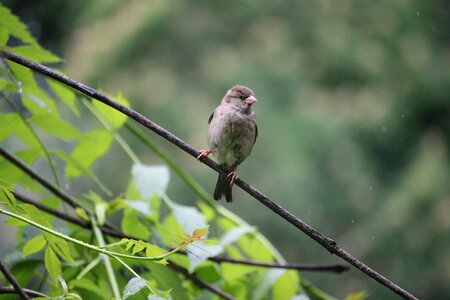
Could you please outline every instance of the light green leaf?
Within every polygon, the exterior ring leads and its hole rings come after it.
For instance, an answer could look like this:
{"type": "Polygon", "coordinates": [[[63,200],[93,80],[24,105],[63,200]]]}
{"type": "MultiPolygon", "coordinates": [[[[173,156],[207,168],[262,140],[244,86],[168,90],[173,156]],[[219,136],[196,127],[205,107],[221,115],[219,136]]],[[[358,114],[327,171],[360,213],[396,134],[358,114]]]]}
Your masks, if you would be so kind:
{"type": "Polygon", "coordinates": [[[30,121],[37,125],[41,129],[49,133],[54,136],[59,137],[65,140],[71,140],[79,136],[79,133],[77,129],[68,123],[64,121],[54,114],[43,113],[39,113],[33,115],[30,119],[30,121]]]}
{"type": "Polygon", "coordinates": [[[63,239],[44,232],[44,236],[52,250],[57,254],[64,260],[67,262],[72,262],[74,261],[71,255],[70,248],[66,240],[63,239]]]}
{"type": "Polygon", "coordinates": [[[135,164],[132,168],[132,175],[135,182],[137,188],[143,199],[151,199],[153,195],[161,195],[166,192],[170,177],[170,173],[166,165],[155,165],[153,166],[141,164],[135,164]]]}
{"type": "Polygon", "coordinates": [[[145,249],[145,245],[144,242],[140,241],[136,242],[133,249],[132,254],[133,255],[140,252],[145,249]]]}
{"type": "Polygon", "coordinates": [[[282,276],[286,271],[287,270],[279,269],[273,269],[266,271],[262,279],[259,283],[256,288],[253,292],[251,300],[252,299],[260,299],[264,298],[265,295],[267,295],[270,289],[280,276],[282,276]]]}
{"type": "Polygon", "coordinates": [[[107,204],[103,203],[96,203],[95,206],[95,212],[97,219],[98,224],[102,227],[105,222],[105,220],[107,204]]]}
{"type": "Polygon", "coordinates": [[[9,39],[9,33],[7,29],[2,27],[0,27],[0,46],[2,46],[6,45],[9,39]]]}
{"type": "Polygon", "coordinates": [[[5,7],[0,5],[0,28],[4,28],[8,32],[25,43],[28,43],[34,45],[38,44],[36,40],[32,37],[27,28],[19,19],[19,18],[12,14],[10,10],[5,7]]]}
{"type": "Polygon", "coordinates": [[[16,205],[16,200],[13,194],[6,188],[2,186],[1,188],[2,192],[2,198],[6,200],[7,206],[13,211],[15,211],[16,205]]]}
{"type": "Polygon", "coordinates": [[[84,174],[90,177],[95,184],[106,194],[110,196],[112,195],[112,193],[103,183],[90,168],[87,168],[81,165],[81,163],[74,159],[65,152],[61,150],[51,150],[50,152],[51,154],[55,154],[57,156],[62,160],[66,162],[66,168],[67,168],[69,164],[71,168],[76,169],[82,174],[84,174]]]}
{"type": "Polygon", "coordinates": [[[69,285],[71,290],[75,288],[78,288],[86,290],[95,294],[98,298],[95,299],[111,299],[110,295],[106,292],[106,290],[100,288],[98,285],[91,281],[87,279],[83,278],[84,279],[72,280],[70,281],[69,285]]]}
{"type": "Polygon", "coordinates": [[[49,85],[53,90],[57,97],[63,102],[73,111],[75,115],[79,116],[79,110],[77,105],[77,101],[75,93],[69,88],[66,86],[56,81],[50,79],[46,79],[49,85]]]}
{"type": "Polygon", "coordinates": [[[37,87],[37,84],[32,71],[29,69],[25,67],[7,60],[7,64],[14,76],[18,81],[19,87],[19,91],[25,87],[37,87]]]}
{"type": "Polygon", "coordinates": [[[23,252],[22,251],[23,256],[27,256],[35,253],[38,252],[44,248],[46,244],[46,240],[45,239],[42,235],[39,235],[35,237],[27,242],[24,247],[23,252]]]}
{"type": "Polygon", "coordinates": [[[61,264],[58,258],[54,252],[51,247],[47,247],[45,254],[45,266],[50,276],[53,280],[55,284],[55,286],[58,282],[58,277],[62,272],[61,264]]]}
{"type": "Polygon", "coordinates": [[[124,300],[133,295],[137,293],[146,286],[146,282],[144,279],[136,277],[134,277],[128,282],[124,289],[122,299],[124,300]]]}
{"type": "Polygon", "coordinates": [[[272,289],[273,299],[283,299],[290,300],[293,296],[299,292],[300,280],[299,274],[297,271],[289,270],[279,277],[279,278],[273,285],[272,289]]]}
{"type": "MultiPolygon", "coordinates": [[[[128,117],[122,113],[113,108],[110,107],[98,101],[94,101],[93,104],[96,108],[101,114],[103,118],[107,120],[110,125],[115,129],[116,129],[122,126],[126,121],[128,117]]],[[[129,103],[127,99],[124,98],[122,94],[118,94],[115,98],[116,101],[128,107],[129,107],[129,103]]]]}
{"type": "Polygon", "coordinates": [[[346,296],[344,300],[362,300],[366,299],[367,295],[367,292],[364,290],[356,292],[354,292],[350,293],[346,296]]]}
{"type": "Polygon", "coordinates": [[[0,115],[0,124],[2,124],[2,126],[0,126],[0,141],[4,140],[7,137],[13,133],[17,130],[17,128],[22,122],[19,116],[15,113],[3,113],[1,114],[0,115]]]}
{"type": "Polygon", "coordinates": [[[26,45],[24,46],[20,46],[8,48],[14,53],[23,56],[38,63],[55,63],[60,61],[61,59],[57,56],[53,54],[49,51],[44,49],[38,45],[26,45]]]}
{"type": "MultiPolygon", "coordinates": [[[[89,131],[91,132],[81,134],[78,140],[78,143],[71,154],[72,158],[79,162],[81,166],[85,168],[89,168],[94,162],[97,159],[107,151],[113,139],[110,133],[106,131],[99,131],[89,131]]],[[[69,177],[76,177],[82,175],[79,169],[69,165],[66,168],[66,175],[69,177]]]]}
{"type": "Polygon", "coordinates": [[[135,211],[130,209],[126,209],[128,210],[125,210],[124,215],[122,219],[121,224],[122,231],[126,234],[145,240],[147,240],[150,236],[150,232],[148,228],[140,221],[138,217],[140,215],[135,211]]]}

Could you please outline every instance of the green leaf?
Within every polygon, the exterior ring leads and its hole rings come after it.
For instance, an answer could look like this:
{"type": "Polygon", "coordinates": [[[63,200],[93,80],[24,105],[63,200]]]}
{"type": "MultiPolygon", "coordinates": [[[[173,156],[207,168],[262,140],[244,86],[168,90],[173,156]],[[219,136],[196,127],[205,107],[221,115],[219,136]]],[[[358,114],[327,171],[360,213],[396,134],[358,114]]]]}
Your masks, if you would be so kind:
{"type": "Polygon", "coordinates": [[[27,109],[34,115],[39,114],[50,115],[54,115],[58,118],[60,118],[58,110],[54,100],[43,90],[39,87],[35,86],[31,86],[25,83],[23,88],[24,92],[22,94],[22,102],[27,109]]]}
{"type": "Polygon", "coordinates": [[[46,244],[46,240],[45,239],[42,235],[39,235],[30,240],[26,243],[22,252],[23,256],[27,256],[35,253],[38,252],[44,248],[46,244]]]}
{"type": "Polygon", "coordinates": [[[98,224],[102,227],[105,222],[105,220],[107,204],[103,203],[96,203],[95,206],[95,212],[97,219],[98,224]]]}
{"type": "Polygon", "coordinates": [[[6,45],[9,39],[9,33],[7,29],[2,27],[0,27],[0,46],[2,46],[6,45]]]}
{"type": "Polygon", "coordinates": [[[7,64],[15,78],[16,79],[18,80],[19,90],[19,92],[21,88],[23,93],[23,87],[37,87],[37,84],[32,71],[29,69],[21,65],[12,62],[8,60],[7,59],[7,64]]]}
{"type": "Polygon", "coordinates": [[[16,207],[16,200],[13,194],[6,188],[2,186],[1,189],[4,196],[3,198],[5,199],[8,207],[13,211],[15,211],[16,207]]]}
{"type": "Polygon", "coordinates": [[[3,113],[1,114],[0,115],[0,124],[5,124],[1,126],[0,127],[0,141],[4,140],[7,137],[16,131],[18,126],[20,126],[22,122],[18,114],[14,113],[3,113]]]}
{"type": "Polygon", "coordinates": [[[77,101],[75,93],[68,87],[54,80],[48,79],[47,80],[47,81],[49,85],[52,89],[58,98],[64,103],[73,111],[76,116],[79,116],[79,110],[77,105],[77,101]]]}
{"type": "Polygon", "coordinates": [[[75,288],[83,289],[95,294],[97,297],[93,299],[111,299],[109,294],[99,287],[98,285],[91,281],[87,279],[83,278],[84,279],[72,280],[70,281],[69,285],[71,290],[75,288]]]}
{"type": "MultiPolygon", "coordinates": [[[[110,107],[98,101],[93,101],[93,104],[96,108],[101,114],[104,119],[106,119],[109,124],[115,129],[116,129],[122,126],[126,121],[128,117],[122,113],[113,108],[110,107]]],[[[118,94],[115,98],[116,101],[128,107],[129,107],[129,103],[127,99],[124,98],[122,94],[118,94]]]]}
{"type": "Polygon", "coordinates": [[[348,294],[344,299],[345,300],[364,300],[367,296],[367,292],[365,290],[361,290],[363,291],[353,292],[348,294]]]}
{"type": "Polygon", "coordinates": [[[300,280],[299,275],[297,271],[289,270],[279,277],[279,279],[273,285],[272,289],[273,299],[291,299],[295,294],[299,292],[299,288],[300,280]]]}
{"type": "Polygon", "coordinates": [[[272,286],[278,279],[281,276],[286,272],[286,270],[280,269],[271,269],[267,271],[266,271],[262,279],[254,290],[253,292],[252,299],[260,299],[264,298],[264,295],[267,295],[269,291],[272,286]]]}
{"type": "Polygon", "coordinates": [[[54,114],[43,113],[39,113],[33,115],[30,119],[30,121],[37,125],[41,129],[47,132],[56,137],[61,138],[65,140],[71,140],[78,137],[79,133],[77,129],[68,123],[64,121],[58,116],[54,114]]]}
{"type": "Polygon", "coordinates": [[[124,289],[122,299],[124,300],[133,295],[137,293],[146,286],[146,280],[142,279],[143,278],[134,277],[128,282],[124,289]]]}
{"type": "Polygon", "coordinates": [[[64,260],[67,262],[72,262],[74,261],[71,255],[70,248],[66,240],[63,239],[44,232],[44,236],[52,250],[57,254],[64,260]]]}
{"type": "Polygon", "coordinates": [[[55,286],[58,282],[58,277],[62,272],[61,264],[58,258],[54,252],[51,247],[47,247],[45,254],[45,266],[50,276],[53,280],[55,284],[55,286]]]}
{"type": "Polygon", "coordinates": [[[140,252],[145,249],[145,245],[144,242],[140,241],[136,242],[133,249],[132,254],[133,255],[140,252]]]}
{"type": "Polygon", "coordinates": [[[123,232],[128,235],[139,238],[143,240],[147,240],[150,236],[150,232],[148,228],[138,219],[139,214],[131,209],[126,209],[125,212],[121,222],[121,227],[123,232]]]}
{"type": "Polygon", "coordinates": [[[38,63],[55,63],[60,61],[61,59],[57,56],[53,54],[49,51],[44,49],[38,45],[26,45],[24,46],[20,46],[8,48],[14,53],[23,56],[38,63]]]}
{"type": "Polygon", "coordinates": [[[0,6],[0,28],[4,28],[8,32],[25,43],[28,43],[33,45],[37,45],[37,42],[31,35],[28,31],[26,26],[19,20],[19,18],[12,14],[10,10],[4,6],[0,6]]]}
{"type": "Polygon", "coordinates": [[[182,278],[176,272],[171,269],[159,264],[155,264],[151,262],[147,262],[146,265],[149,270],[154,274],[158,274],[159,275],[154,277],[158,285],[158,289],[164,289],[166,290],[171,289],[171,296],[173,300],[183,300],[193,298],[188,295],[190,290],[184,287],[182,278]]]}
{"type": "Polygon", "coordinates": [[[88,221],[90,221],[90,219],[87,213],[83,208],[79,207],[78,206],[75,210],[76,215],[83,220],[88,221]]]}
{"type": "MultiPolygon", "coordinates": [[[[110,133],[106,131],[99,131],[89,131],[91,132],[81,134],[78,139],[78,143],[71,154],[72,158],[79,162],[81,166],[85,168],[89,168],[95,160],[105,153],[108,149],[113,139],[110,133]]],[[[69,177],[77,177],[82,175],[78,168],[73,168],[70,164],[66,168],[66,175],[69,177]]]]}
{"type": "Polygon", "coordinates": [[[155,195],[161,195],[166,192],[170,177],[169,169],[164,165],[155,165],[153,166],[141,164],[135,164],[132,168],[132,175],[135,182],[137,188],[143,200],[144,199],[151,199],[155,195]]]}
{"type": "Polygon", "coordinates": [[[70,164],[70,167],[77,170],[82,174],[89,176],[92,180],[104,193],[108,195],[112,195],[112,193],[103,183],[90,168],[87,168],[81,165],[81,163],[74,159],[65,152],[61,150],[51,150],[50,153],[53,154],[57,156],[62,160],[66,162],[66,169],[70,164]]]}

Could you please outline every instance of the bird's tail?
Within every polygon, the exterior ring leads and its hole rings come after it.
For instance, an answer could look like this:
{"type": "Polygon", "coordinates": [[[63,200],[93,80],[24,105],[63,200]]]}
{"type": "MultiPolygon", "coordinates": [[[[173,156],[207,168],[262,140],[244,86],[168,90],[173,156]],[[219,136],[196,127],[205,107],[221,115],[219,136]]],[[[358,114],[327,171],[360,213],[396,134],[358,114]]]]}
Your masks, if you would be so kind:
{"type": "Polygon", "coordinates": [[[217,182],[215,187],[214,194],[214,199],[218,201],[219,200],[224,196],[225,196],[226,202],[233,202],[233,196],[232,187],[230,184],[230,179],[225,175],[219,174],[217,182]]]}

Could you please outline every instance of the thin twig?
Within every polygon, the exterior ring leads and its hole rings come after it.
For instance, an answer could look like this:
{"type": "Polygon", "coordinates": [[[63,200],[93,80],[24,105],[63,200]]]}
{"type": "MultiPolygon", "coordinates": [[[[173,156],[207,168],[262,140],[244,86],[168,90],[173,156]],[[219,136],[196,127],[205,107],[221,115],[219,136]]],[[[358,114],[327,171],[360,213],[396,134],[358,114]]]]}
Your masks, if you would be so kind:
{"type": "Polygon", "coordinates": [[[25,292],[13,275],[7,268],[0,259],[0,271],[4,274],[5,278],[9,281],[14,288],[17,294],[24,300],[30,300],[30,298],[25,292]]]}
{"type": "MultiPolygon", "coordinates": [[[[37,291],[24,288],[22,290],[28,295],[32,297],[37,297],[48,298],[48,296],[42,293],[37,291]]],[[[16,290],[12,287],[0,287],[0,294],[17,294],[17,290],[16,290]]]]}
{"type": "Polygon", "coordinates": [[[213,291],[218,295],[225,299],[233,300],[237,298],[235,298],[227,293],[226,293],[211,285],[199,279],[195,276],[182,267],[172,262],[170,262],[168,266],[172,268],[174,270],[182,274],[187,278],[191,280],[195,283],[200,287],[205,288],[211,291],[213,291]]]}
{"type": "MultiPolygon", "coordinates": [[[[195,158],[201,153],[189,144],[136,111],[125,106],[117,102],[96,90],[78,81],[72,79],[43,65],[37,63],[8,51],[0,51],[0,53],[3,57],[56,80],[77,90],[82,93],[100,101],[105,104],[123,113],[139,123],[183,150],[195,158]]],[[[351,255],[343,249],[338,246],[336,242],[310,226],[290,212],[283,208],[268,197],[249,184],[237,177],[235,184],[259,201],[271,210],[316,241],[330,252],[342,258],[372,278],[399,295],[407,299],[417,299],[416,297],[396,284],[351,255]]],[[[204,156],[201,161],[214,170],[224,175],[228,172],[212,160],[204,156]]]]}

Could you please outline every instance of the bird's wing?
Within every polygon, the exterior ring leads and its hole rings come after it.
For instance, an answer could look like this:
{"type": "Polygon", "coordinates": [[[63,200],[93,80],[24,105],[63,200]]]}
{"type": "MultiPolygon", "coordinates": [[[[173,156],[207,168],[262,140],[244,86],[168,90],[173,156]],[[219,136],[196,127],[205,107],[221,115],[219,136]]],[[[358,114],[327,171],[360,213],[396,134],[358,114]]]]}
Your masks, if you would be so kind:
{"type": "Polygon", "coordinates": [[[255,135],[254,142],[255,144],[258,134],[258,128],[255,122],[255,135]]]}

